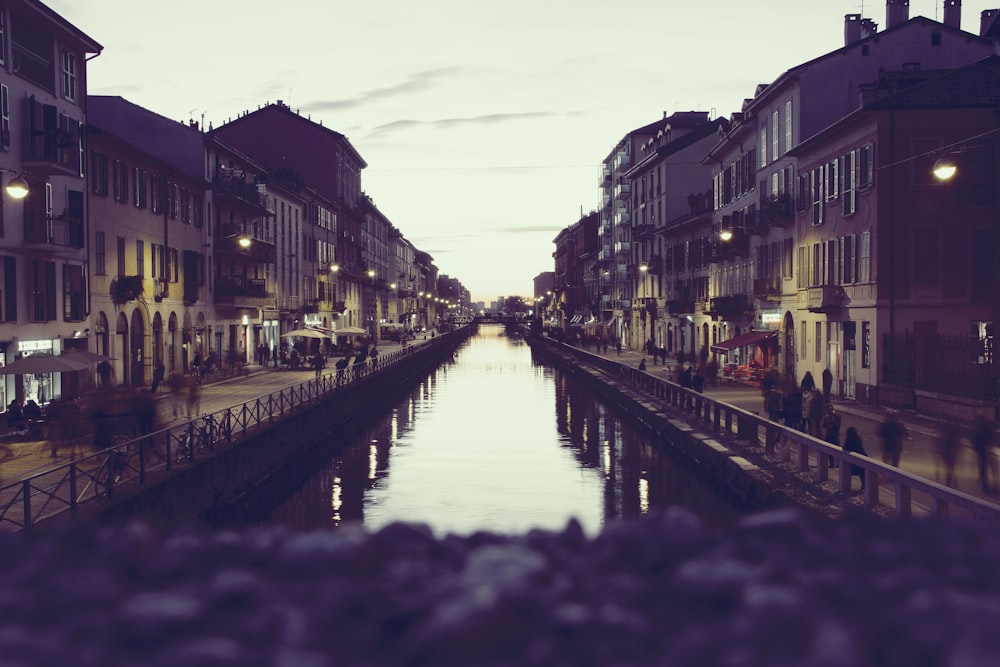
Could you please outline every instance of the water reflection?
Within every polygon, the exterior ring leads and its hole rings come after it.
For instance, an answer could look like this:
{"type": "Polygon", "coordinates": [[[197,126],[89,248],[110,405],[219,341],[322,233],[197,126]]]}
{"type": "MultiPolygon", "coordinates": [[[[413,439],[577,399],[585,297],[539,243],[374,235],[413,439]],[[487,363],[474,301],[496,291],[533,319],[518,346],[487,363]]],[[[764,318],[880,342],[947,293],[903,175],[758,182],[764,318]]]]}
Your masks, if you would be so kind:
{"type": "Polygon", "coordinates": [[[373,530],[397,520],[428,523],[437,534],[477,532],[521,533],[534,528],[559,530],[574,516],[591,535],[612,519],[635,517],[656,508],[677,504],[689,506],[711,523],[725,523],[739,513],[682,465],[677,465],[651,444],[649,433],[633,426],[567,376],[536,361],[523,341],[506,338],[501,327],[484,326],[458,353],[454,362],[443,365],[360,433],[276,507],[253,520],[305,528],[361,522],[373,530]]]}

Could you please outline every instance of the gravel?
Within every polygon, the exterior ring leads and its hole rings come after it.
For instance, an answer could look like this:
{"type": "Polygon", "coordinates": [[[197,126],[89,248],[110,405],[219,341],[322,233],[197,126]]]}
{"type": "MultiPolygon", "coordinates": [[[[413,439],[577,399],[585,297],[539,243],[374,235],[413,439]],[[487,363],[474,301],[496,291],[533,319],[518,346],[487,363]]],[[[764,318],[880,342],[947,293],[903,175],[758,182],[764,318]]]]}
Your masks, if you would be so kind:
{"type": "Polygon", "coordinates": [[[292,666],[643,666],[656,665],[797,666],[921,665],[978,666],[995,660],[1000,650],[1000,537],[993,526],[940,520],[897,522],[861,515],[830,521],[792,508],[752,514],[726,530],[707,529],[691,512],[675,508],[634,521],[615,523],[591,538],[573,521],[560,531],[435,537],[426,525],[396,523],[371,533],[358,525],[305,533],[275,526],[222,531],[190,526],[160,532],[140,522],[101,528],[73,521],[35,533],[0,535],[0,665],[292,666]]]}

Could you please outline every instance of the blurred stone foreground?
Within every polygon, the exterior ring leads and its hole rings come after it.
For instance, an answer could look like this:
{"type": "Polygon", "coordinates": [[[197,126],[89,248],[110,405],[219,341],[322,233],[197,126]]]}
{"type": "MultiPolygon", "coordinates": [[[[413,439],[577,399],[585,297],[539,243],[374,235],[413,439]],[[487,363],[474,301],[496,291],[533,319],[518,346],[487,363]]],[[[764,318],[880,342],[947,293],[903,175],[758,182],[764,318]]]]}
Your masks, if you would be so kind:
{"type": "Polygon", "coordinates": [[[591,539],[572,521],[562,532],[536,531],[511,537],[485,533],[437,538],[423,525],[394,524],[372,533],[356,526],[308,533],[273,527],[220,532],[191,526],[161,535],[139,523],[94,529],[76,522],[29,534],[0,535],[0,665],[309,666],[652,665],[802,666],[915,665],[979,666],[1000,661],[1000,538],[995,526],[937,521],[892,522],[868,516],[829,521],[792,509],[750,515],[725,532],[707,529],[688,511],[674,509],[636,521],[613,524],[591,539]]]}

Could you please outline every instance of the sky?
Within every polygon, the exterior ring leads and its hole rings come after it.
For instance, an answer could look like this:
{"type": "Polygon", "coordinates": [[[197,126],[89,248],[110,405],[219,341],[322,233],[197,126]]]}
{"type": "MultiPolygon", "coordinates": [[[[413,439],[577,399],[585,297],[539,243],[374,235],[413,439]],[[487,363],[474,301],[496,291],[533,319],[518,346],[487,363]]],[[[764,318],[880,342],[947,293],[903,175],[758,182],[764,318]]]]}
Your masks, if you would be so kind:
{"type": "MultiPolygon", "coordinates": [[[[534,277],[553,268],[553,241],[559,232],[599,205],[598,175],[603,160],[626,133],[676,111],[708,111],[713,118],[735,113],[760,83],[770,83],[789,68],[843,46],[844,15],[861,14],[885,29],[885,1],[795,0],[505,0],[496,3],[477,0],[349,0],[210,0],[46,0],[46,4],[105,48],[88,65],[90,94],[117,95],[166,117],[216,126],[276,100],[345,135],[369,165],[362,173],[362,189],[412,244],[432,255],[440,272],[462,281],[476,302],[532,293],[534,277]]],[[[981,10],[1000,7],[1000,0],[964,1],[961,28],[978,35],[981,10]]],[[[909,15],[941,20],[943,0],[910,0],[909,15]]]]}

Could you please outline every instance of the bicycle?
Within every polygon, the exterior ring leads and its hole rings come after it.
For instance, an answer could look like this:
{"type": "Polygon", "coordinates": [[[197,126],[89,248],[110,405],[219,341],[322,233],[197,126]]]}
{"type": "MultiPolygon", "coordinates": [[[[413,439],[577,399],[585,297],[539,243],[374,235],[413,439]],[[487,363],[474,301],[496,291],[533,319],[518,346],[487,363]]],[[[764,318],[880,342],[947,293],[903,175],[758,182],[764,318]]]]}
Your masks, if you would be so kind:
{"type": "Polygon", "coordinates": [[[108,457],[106,463],[107,468],[106,497],[111,500],[113,493],[113,487],[121,481],[128,467],[129,459],[131,454],[130,449],[131,438],[127,435],[123,434],[116,434],[111,441],[111,446],[108,451],[108,457]]]}

